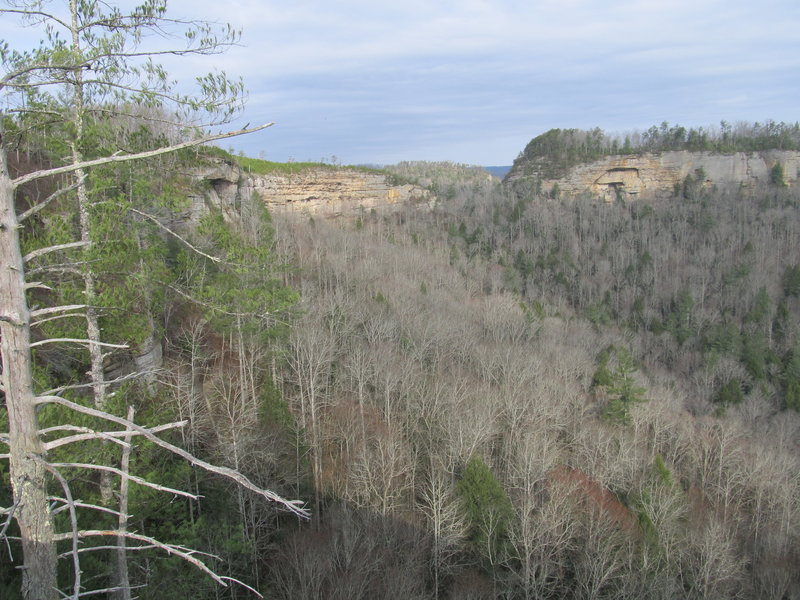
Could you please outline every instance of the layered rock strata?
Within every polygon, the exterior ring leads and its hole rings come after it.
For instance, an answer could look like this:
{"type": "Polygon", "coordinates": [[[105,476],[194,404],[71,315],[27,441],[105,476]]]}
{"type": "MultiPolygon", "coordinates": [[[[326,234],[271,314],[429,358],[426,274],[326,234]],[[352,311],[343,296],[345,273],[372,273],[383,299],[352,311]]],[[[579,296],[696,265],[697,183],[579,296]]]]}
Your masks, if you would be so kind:
{"type": "Polygon", "coordinates": [[[287,175],[251,176],[243,189],[244,193],[256,193],[270,209],[301,211],[312,215],[337,216],[354,216],[364,211],[390,211],[410,202],[427,203],[431,200],[429,191],[413,185],[391,185],[383,174],[372,172],[343,169],[332,170],[324,169],[314,169],[297,174],[287,175]]]}
{"type": "Polygon", "coordinates": [[[235,219],[240,211],[242,199],[256,196],[271,210],[299,211],[311,215],[329,218],[343,216],[355,217],[367,211],[390,212],[408,203],[415,203],[425,207],[434,201],[429,191],[413,184],[393,185],[383,173],[351,169],[311,168],[298,173],[261,175],[246,173],[237,166],[220,161],[197,172],[196,176],[207,188],[191,202],[188,211],[180,220],[187,224],[194,224],[212,207],[221,210],[226,219],[235,219]]]}
{"type": "Polygon", "coordinates": [[[800,169],[800,152],[772,150],[760,152],[724,154],[705,152],[674,151],[636,155],[621,155],[609,156],[594,162],[573,167],[564,177],[556,179],[541,179],[535,171],[532,175],[522,175],[517,167],[511,171],[506,179],[519,191],[536,188],[546,194],[556,188],[562,196],[573,197],[586,194],[609,201],[616,198],[631,199],[642,197],[667,197],[673,193],[676,184],[680,185],[689,177],[701,177],[701,185],[734,186],[753,187],[771,182],[771,173],[776,164],[781,164],[785,184],[790,186],[796,183],[800,169]]]}

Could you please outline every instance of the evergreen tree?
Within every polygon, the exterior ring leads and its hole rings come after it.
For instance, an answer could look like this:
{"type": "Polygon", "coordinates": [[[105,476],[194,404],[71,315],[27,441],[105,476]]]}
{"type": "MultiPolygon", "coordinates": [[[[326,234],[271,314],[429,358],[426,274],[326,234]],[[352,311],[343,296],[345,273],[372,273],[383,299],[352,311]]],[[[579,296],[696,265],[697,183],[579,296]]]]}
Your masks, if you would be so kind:
{"type": "Polygon", "coordinates": [[[784,176],[784,170],[782,164],[777,161],[770,171],[770,180],[773,185],[783,188],[787,187],[784,176]]]}
{"type": "Polygon", "coordinates": [[[605,386],[610,399],[603,413],[604,418],[614,423],[623,424],[630,423],[629,409],[634,404],[646,401],[644,395],[647,390],[636,383],[635,375],[639,370],[630,352],[623,348],[615,348],[616,368],[604,377],[610,382],[605,386]]]}
{"type": "Polygon", "coordinates": [[[724,383],[713,398],[714,402],[723,406],[741,403],[744,399],[744,395],[742,389],[742,384],[740,380],[736,378],[734,378],[724,383]]]}
{"type": "Polygon", "coordinates": [[[785,358],[783,368],[784,404],[786,408],[800,412],[800,346],[796,345],[793,349],[788,352],[785,358]]]}
{"type": "Polygon", "coordinates": [[[476,553],[484,558],[492,568],[503,560],[507,553],[508,529],[513,516],[513,509],[507,495],[485,462],[478,455],[473,455],[468,462],[457,485],[457,492],[462,501],[469,525],[469,540],[476,553]]]}

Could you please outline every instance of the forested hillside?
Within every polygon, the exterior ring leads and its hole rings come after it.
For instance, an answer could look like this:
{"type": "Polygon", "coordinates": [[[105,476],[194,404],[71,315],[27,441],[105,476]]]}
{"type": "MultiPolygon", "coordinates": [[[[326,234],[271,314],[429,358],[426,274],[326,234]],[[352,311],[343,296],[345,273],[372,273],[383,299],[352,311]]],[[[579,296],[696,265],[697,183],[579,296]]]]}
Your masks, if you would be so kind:
{"type": "MultiPolygon", "coordinates": [[[[122,416],[131,404],[140,423],[189,422],[169,439],[197,455],[240,471],[259,485],[306,502],[313,518],[306,524],[254,494],[188,468],[146,443],[135,444],[129,469],[204,499],[172,500],[132,483],[130,531],[209,552],[223,559],[213,567],[275,598],[493,598],[497,597],[782,598],[798,594],[798,448],[800,429],[796,400],[798,311],[796,283],[797,197],[793,191],[770,187],[745,196],[699,195],[630,205],[515,197],[478,168],[436,163],[406,163],[393,169],[399,177],[429,186],[441,198],[433,210],[412,205],[391,216],[366,211],[357,219],[312,219],[297,213],[266,214],[255,198],[242,199],[241,218],[226,224],[213,210],[180,240],[149,219],[97,215],[107,236],[95,273],[116,307],[100,316],[109,339],[137,344],[154,330],[163,336],[164,364],[156,375],[116,390],[108,406],[122,416]],[[138,232],[139,242],[122,244],[124,232],[138,232]]],[[[140,597],[249,597],[242,586],[223,587],[194,575],[192,566],[155,550],[128,551],[129,579],[140,597]]],[[[190,179],[147,179],[151,166],[109,171],[102,181],[141,181],[135,189],[165,200],[147,210],[165,218],[198,190],[190,179]]],[[[89,368],[88,353],[39,353],[41,387],[67,386],[89,368]]],[[[70,204],[62,203],[26,237],[29,251],[68,238],[70,204]]],[[[102,480],[79,468],[68,479],[74,495],[92,503],[101,501],[102,480]]],[[[115,580],[111,551],[81,563],[94,582],[115,580]]],[[[64,454],[64,462],[80,464],[102,457],[116,465],[120,455],[102,445],[64,454]]],[[[52,254],[52,285],[70,301],[71,277],[60,268],[70,257],[52,254]]],[[[174,172],[190,172],[202,154],[177,155],[174,172]]],[[[19,589],[12,570],[5,571],[7,590],[19,589]]],[[[77,402],[92,400],[81,388],[68,392],[77,402]]],[[[123,360],[126,349],[108,353],[123,360]]]]}
{"type": "MultiPolygon", "coordinates": [[[[177,54],[206,56],[238,41],[235,31],[193,21],[165,21],[163,3],[147,3],[127,15],[100,2],[69,3],[70,19],[22,7],[0,12],[47,24],[44,45],[27,53],[0,47],[4,112],[0,117],[0,332],[3,359],[0,476],[0,597],[45,600],[88,597],[131,598],[508,598],[799,598],[800,586],[800,197],[777,180],[759,189],[720,191],[689,178],[668,201],[607,204],[591,200],[560,201],[529,194],[519,197],[480,168],[446,163],[402,163],[387,170],[390,179],[426,187],[437,200],[399,205],[389,214],[364,209],[346,220],[267,210],[257,193],[242,195],[235,181],[203,179],[210,166],[235,157],[201,144],[267,127],[211,135],[207,127],[224,125],[241,101],[243,86],[217,73],[198,78],[198,94],[184,97],[138,45],[144,37],[186,27],[177,54]],[[225,187],[232,204],[221,211],[216,187],[225,187]]],[[[240,159],[245,166],[296,173],[309,167],[240,159]]]]}
{"type": "Polygon", "coordinates": [[[798,223],[796,195],[768,188],[746,197],[701,196],[662,204],[608,205],[590,202],[521,201],[460,165],[406,164],[399,169],[408,178],[414,169],[448,197],[433,214],[416,211],[387,220],[367,214],[353,224],[288,220],[278,223],[278,240],[301,268],[292,282],[301,291],[304,313],[291,336],[282,388],[309,433],[309,464],[320,495],[317,522],[290,535],[277,567],[279,597],[373,597],[607,597],[668,598],[793,597],[798,594],[797,564],[798,417],[793,397],[798,307],[792,286],[798,223]]]}

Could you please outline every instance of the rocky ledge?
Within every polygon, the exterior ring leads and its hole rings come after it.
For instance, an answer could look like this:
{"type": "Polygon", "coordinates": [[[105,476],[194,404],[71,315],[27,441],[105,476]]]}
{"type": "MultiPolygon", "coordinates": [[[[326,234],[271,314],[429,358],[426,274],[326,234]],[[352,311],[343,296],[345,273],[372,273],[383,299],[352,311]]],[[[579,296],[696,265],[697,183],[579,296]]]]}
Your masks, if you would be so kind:
{"type": "Polygon", "coordinates": [[[522,192],[537,188],[543,193],[551,193],[555,187],[561,195],[572,197],[586,194],[609,201],[616,198],[631,199],[643,197],[666,197],[672,195],[676,184],[681,185],[687,177],[700,177],[700,185],[735,186],[753,187],[770,183],[772,170],[778,163],[782,167],[784,183],[790,187],[796,183],[800,169],[800,152],[771,150],[762,152],[726,154],[707,152],[674,151],[659,153],[608,156],[594,162],[573,167],[564,177],[557,179],[541,179],[536,174],[523,176],[513,172],[506,179],[515,189],[522,192]]]}
{"type": "Polygon", "coordinates": [[[355,216],[364,211],[390,211],[406,203],[427,203],[431,200],[429,191],[413,185],[392,185],[383,173],[348,169],[331,169],[319,168],[288,175],[251,176],[243,188],[243,193],[256,193],[270,209],[302,211],[309,214],[329,217],[344,216],[355,216]]]}
{"type": "Polygon", "coordinates": [[[221,160],[198,171],[195,176],[205,183],[206,192],[191,203],[190,213],[182,216],[184,223],[193,223],[212,206],[220,209],[227,218],[235,218],[243,198],[252,198],[254,194],[272,210],[298,211],[310,215],[328,218],[339,217],[355,217],[365,212],[390,212],[410,202],[428,208],[434,199],[428,190],[411,184],[398,185],[389,180],[389,176],[378,171],[325,167],[311,168],[295,173],[278,173],[263,175],[247,173],[235,165],[221,160]]]}

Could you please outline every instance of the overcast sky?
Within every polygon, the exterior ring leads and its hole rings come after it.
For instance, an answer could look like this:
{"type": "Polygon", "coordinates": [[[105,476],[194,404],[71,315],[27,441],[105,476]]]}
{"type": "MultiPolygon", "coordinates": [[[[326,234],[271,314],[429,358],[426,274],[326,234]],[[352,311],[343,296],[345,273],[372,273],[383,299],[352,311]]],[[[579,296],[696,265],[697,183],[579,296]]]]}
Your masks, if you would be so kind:
{"type": "Polygon", "coordinates": [[[403,160],[442,160],[485,165],[509,165],[531,138],[553,127],[598,127],[615,132],[645,128],[665,121],[690,126],[718,124],[720,120],[800,121],[800,0],[422,0],[170,0],[169,16],[226,21],[244,30],[242,45],[221,56],[181,65],[178,71],[219,68],[243,78],[251,94],[241,123],[277,122],[272,129],[230,142],[229,147],[272,160],[317,160],[334,156],[343,162],[388,164],[403,160]]]}

